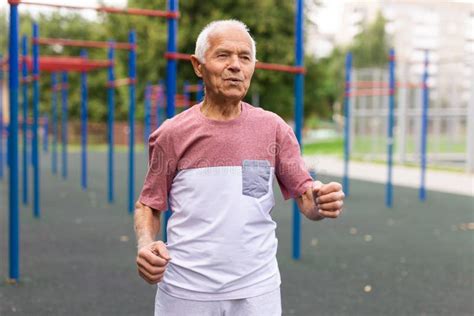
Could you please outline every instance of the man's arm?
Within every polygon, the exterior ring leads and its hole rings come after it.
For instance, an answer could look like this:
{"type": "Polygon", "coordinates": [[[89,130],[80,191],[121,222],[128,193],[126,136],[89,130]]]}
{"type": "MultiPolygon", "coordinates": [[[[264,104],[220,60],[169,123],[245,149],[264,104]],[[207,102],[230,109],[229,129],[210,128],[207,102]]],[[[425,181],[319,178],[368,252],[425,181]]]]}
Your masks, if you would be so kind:
{"type": "Polygon", "coordinates": [[[312,187],[309,188],[299,197],[295,199],[301,212],[310,220],[318,221],[327,217],[330,218],[336,218],[341,214],[343,205],[344,194],[342,190],[342,187],[339,183],[333,182],[324,185],[319,181],[315,181],[312,187]]]}
{"type": "Polygon", "coordinates": [[[136,202],[135,206],[134,221],[134,225],[137,241],[137,245],[138,249],[139,249],[148,244],[152,243],[155,239],[160,230],[160,219],[161,211],[153,210],[149,207],[140,203],[141,202],[136,202]]]}
{"type": "Polygon", "coordinates": [[[160,228],[160,217],[161,211],[154,210],[147,206],[137,202],[135,206],[134,222],[138,251],[136,261],[139,275],[146,281],[151,284],[156,284],[162,280],[166,267],[170,258],[165,244],[161,241],[155,241],[156,236],[159,232],[160,228]]]}

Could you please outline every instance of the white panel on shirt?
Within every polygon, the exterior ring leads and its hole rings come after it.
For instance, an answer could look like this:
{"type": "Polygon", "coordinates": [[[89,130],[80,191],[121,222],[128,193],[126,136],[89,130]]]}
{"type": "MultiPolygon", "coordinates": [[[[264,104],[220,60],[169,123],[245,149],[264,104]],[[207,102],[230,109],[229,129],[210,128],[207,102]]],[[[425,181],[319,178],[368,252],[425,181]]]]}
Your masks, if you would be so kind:
{"type": "Polygon", "coordinates": [[[272,219],[270,213],[275,203],[272,186],[274,177],[274,170],[272,166],[268,183],[268,192],[261,197],[257,198],[242,194],[242,166],[218,167],[188,169],[179,171],[173,181],[170,193],[169,205],[173,212],[167,227],[167,246],[172,259],[168,266],[163,280],[159,285],[160,289],[173,296],[195,300],[224,300],[251,297],[267,293],[277,288],[281,282],[276,258],[277,242],[275,234],[276,224],[272,219]]]}

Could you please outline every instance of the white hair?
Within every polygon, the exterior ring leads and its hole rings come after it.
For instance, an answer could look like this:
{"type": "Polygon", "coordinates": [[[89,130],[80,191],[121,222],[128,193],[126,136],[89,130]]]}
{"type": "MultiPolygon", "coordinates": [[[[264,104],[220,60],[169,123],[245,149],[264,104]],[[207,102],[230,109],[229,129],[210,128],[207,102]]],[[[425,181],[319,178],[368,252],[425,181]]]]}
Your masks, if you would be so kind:
{"type": "Polygon", "coordinates": [[[208,24],[200,33],[196,41],[195,54],[198,59],[201,63],[205,63],[205,55],[210,46],[209,41],[209,37],[217,31],[222,28],[231,27],[237,28],[245,32],[249,35],[251,42],[251,50],[252,60],[256,62],[256,45],[254,40],[250,34],[247,25],[242,22],[238,20],[232,19],[227,20],[222,20],[214,21],[208,24]]]}

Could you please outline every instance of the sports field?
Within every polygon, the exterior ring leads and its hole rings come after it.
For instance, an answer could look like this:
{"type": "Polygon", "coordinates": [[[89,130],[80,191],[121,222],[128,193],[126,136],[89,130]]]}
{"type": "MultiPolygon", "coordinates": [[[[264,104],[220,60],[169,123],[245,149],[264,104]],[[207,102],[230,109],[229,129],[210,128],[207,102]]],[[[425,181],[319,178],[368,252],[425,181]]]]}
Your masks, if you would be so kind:
{"type": "MultiPolygon", "coordinates": [[[[429,192],[427,203],[418,202],[416,190],[398,187],[393,210],[384,207],[384,187],[379,184],[353,180],[351,195],[347,200],[344,214],[340,219],[317,222],[303,221],[302,259],[296,262],[291,259],[291,204],[282,200],[279,190],[276,186],[276,205],[272,213],[278,225],[279,252],[278,256],[282,277],[283,315],[474,315],[474,212],[473,197],[429,192]]],[[[117,153],[117,202],[110,206],[106,200],[106,152],[90,153],[89,191],[85,192],[80,190],[79,153],[70,154],[70,179],[64,182],[59,176],[51,176],[49,155],[42,155],[42,216],[40,220],[33,219],[30,205],[21,209],[21,283],[12,286],[4,281],[8,275],[8,229],[7,180],[2,179],[0,190],[0,315],[152,315],[155,288],[138,279],[134,262],[136,253],[132,217],[126,211],[127,186],[126,153],[117,153]]],[[[141,184],[146,170],[146,154],[137,152],[137,184],[141,184]]],[[[321,175],[322,181],[340,180],[321,175]]]]}

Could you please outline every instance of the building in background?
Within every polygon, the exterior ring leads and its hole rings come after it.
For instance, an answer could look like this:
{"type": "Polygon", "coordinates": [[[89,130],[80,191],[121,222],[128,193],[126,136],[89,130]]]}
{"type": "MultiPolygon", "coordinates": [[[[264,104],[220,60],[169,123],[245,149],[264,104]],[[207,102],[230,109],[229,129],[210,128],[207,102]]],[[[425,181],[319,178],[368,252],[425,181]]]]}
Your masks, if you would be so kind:
{"type": "Polygon", "coordinates": [[[444,104],[449,103],[454,98],[466,102],[470,97],[470,83],[473,79],[474,41],[474,1],[470,2],[423,0],[391,0],[365,1],[342,0],[338,1],[324,1],[321,6],[312,9],[316,13],[309,16],[314,23],[308,27],[309,37],[306,50],[318,57],[326,57],[335,46],[346,46],[363,30],[363,25],[373,22],[380,11],[387,21],[386,31],[392,38],[397,57],[399,76],[403,75],[409,81],[418,82],[423,70],[424,57],[426,50],[430,55],[429,82],[435,100],[440,96],[444,104]],[[453,86],[453,78],[457,84],[453,86]],[[333,26],[328,28],[329,23],[333,26]]]}
{"type": "MultiPolygon", "coordinates": [[[[320,47],[348,46],[363,29],[364,25],[374,22],[380,12],[386,21],[386,32],[391,40],[396,53],[396,77],[399,82],[421,84],[424,69],[425,53],[429,56],[429,76],[428,85],[430,89],[430,106],[428,123],[429,143],[429,151],[437,153],[430,156],[433,162],[438,159],[451,163],[467,163],[467,170],[474,171],[474,103],[474,1],[395,0],[363,1],[342,0],[326,2],[314,10],[322,12],[338,6],[338,14],[334,16],[333,21],[338,23],[329,33],[322,28],[326,14],[315,14],[313,21],[317,25],[308,28],[310,42],[306,49],[318,57],[327,56],[331,51],[320,47]]],[[[405,134],[414,141],[414,160],[419,153],[419,141],[421,109],[421,89],[411,91],[412,95],[403,102],[399,94],[396,111],[398,134],[405,134]]],[[[360,121],[360,127],[367,128],[368,123],[377,119],[381,127],[386,119],[378,117],[386,115],[385,101],[381,101],[378,112],[368,121],[360,121]]],[[[377,101],[367,98],[358,102],[364,103],[377,101]]],[[[384,127],[376,133],[383,133],[384,127]]],[[[365,81],[371,78],[358,78],[365,81]]],[[[371,80],[381,80],[375,77],[371,80]]]]}

